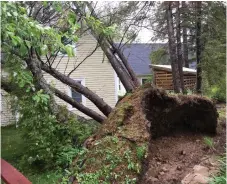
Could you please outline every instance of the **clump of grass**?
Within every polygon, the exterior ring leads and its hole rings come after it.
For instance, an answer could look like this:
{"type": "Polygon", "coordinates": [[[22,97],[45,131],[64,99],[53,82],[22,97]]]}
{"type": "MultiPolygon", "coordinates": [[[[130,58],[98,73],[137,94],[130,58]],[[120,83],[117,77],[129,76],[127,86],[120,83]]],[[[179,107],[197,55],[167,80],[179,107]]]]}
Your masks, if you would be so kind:
{"type": "Polygon", "coordinates": [[[214,147],[214,143],[212,138],[208,137],[204,137],[204,142],[209,148],[213,148],[214,147]]]}
{"type": "Polygon", "coordinates": [[[226,184],[226,180],[227,182],[226,177],[226,156],[224,156],[220,158],[219,161],[221,165],[221,168],[218,175],[213,177],[211,180],[212,181],[208,184],[226,184]]]}
{"type": "Polygon", "coordinates": [[[145,145],[139,146],[137,146],[136,149],[136,153],[139,160],[143,160],[141,159],[145,158],[147,150],[147,145],[143,144],[145,145]]]}

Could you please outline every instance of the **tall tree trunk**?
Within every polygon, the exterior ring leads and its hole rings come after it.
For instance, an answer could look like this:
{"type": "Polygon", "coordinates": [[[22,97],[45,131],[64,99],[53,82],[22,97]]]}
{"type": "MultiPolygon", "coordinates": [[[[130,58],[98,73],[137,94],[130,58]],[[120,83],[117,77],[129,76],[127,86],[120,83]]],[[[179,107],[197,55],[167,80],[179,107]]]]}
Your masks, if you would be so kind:
{"type": "Polygon", "coordinates": [[[177,57],[178,67],[180,78],[181,87],[181,91],[184,91],[184,83],[183,66],[182,50],[181,37],[181,26],[180,19],[181,21],[180,10],[180,5],[179,1],[176,1],[177,8],[176,17],[176,29],[177,45],[177,57]]]}
{"type": "Polygon", "coordinates": [[[129,64],[126,58],[121,50],[117,47],[116,46],[111,39],[110,43],[113,48],[114,48],[114,53],[115,51],[118,55],[118,56],[124,65],[128,72],[135,86],[138,87],[140,86],[140,83],[135,73],[132,68],[129,64]]]}
{"type": "Polygon", "coordinates": [[[171,64],[172,70],[173,84],[174,92],[178,93],[181,92],[180,77],[178,68],[178,64],[176,54],[176,44],[174,34],[173,23],[171,2],[165,2],[166,4],[166,9],[167,21],[168,33],[169,49],[171,64]]]}
{"type": "Polygon", "coordinates": [[[202,14],[201,7],[202,9],[201,5],[202,7],[201,1],[197,1],[196,4],[196,50],[197,66],[197,80],[196,87],[196,91],[199,95],[201,93],[202,81],[202,77],[201,60],[201,16],[202,14]]]}
{"type": "Polygon", "coordinates": [[[74,80],[58,71],[50,67],[45,64],[42,64],[42,70],[48,73],[65,84],[66,84],[72,88],[76,91],[82,94],[87,98],[92,101],[101,112],[106,116],[107,116],[111,113],[112,109],[107,103],[106,104],[102,98],[101,98],[96,94],[90,90],[74,80]]]}
{"type": "Polygon", "coordinates": [[[183,21],[182,25],[184,26],[182,26],[183,32],[183,56],[184,66],[188,68],[189,68],[188,52],[188,45],[187,36],[188,38],[187,31],[187,25],[186,21],[187,15],[186,17],[187,6],[185,1],[182,1],[182,7],[183,21]]]}

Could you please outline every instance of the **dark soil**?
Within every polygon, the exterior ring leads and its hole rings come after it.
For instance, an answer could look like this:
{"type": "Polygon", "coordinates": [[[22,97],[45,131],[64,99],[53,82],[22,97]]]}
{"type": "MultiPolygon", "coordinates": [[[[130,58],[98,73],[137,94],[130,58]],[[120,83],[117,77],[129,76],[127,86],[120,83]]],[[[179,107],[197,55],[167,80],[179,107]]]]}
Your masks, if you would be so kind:
{"type": "Polygon", "coordinates": [[[144,184],[153,184],[151,183],[160,184],[180,184],[182,179],[189,173],[196,164],[200,164],[204,159],[215,155],[217,156],[223,154],[225,149],[226,134],[225,127],[226,121],[224,116],[225,112],[225,104],[218,104],[217,108],[221,115],[222,114],[219,118],[216,136],[212,136],[214,144],[213,149],[207,146],[204,141],[204,137],[208,135],[202,134],[186,132],[176,132],[171,135],[160,137],[156,139],[151,139],[149,147],[149,153],[144,165],[144,172],[141,178],[139,183],[144,184]]]}

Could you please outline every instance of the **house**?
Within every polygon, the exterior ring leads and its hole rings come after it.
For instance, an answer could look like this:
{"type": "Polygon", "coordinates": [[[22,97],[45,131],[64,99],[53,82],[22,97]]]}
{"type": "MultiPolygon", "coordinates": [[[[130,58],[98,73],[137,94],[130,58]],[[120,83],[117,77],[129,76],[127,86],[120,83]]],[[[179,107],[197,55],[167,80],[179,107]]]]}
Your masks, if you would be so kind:
{"type": "MultiPolygon", "coordinates": [[[[95,52],[82,63],[70,76],[73,79],[81,83],[88,88],[93,91],[101,97],[112,107],[116,105],[118,98],[126,93],[125,89],[116,74],[108,60],[105,56],[99,47],[95,52]]],[[[128,61],[132,68],[135,72],[139,80],[142,84],[151,77],[151,71],[149,65],[151,62],[149,58],[151,52],[157,49],[162,45],[158,44],[146,44],[134,43],[136,44],[124,45],[123,48],[123,52],[128,61]]],[[[96,40],[90,35],[84,35],[76,45],[75,53],[75,57],[70,58],[63,54],[56,57],[55,61],[52,66],[61,72],[65,74],[69,74],[73,69],[91,53],[92,53],[97,44],[96,40]]],[[[58,89],[72,97],[77,101],[81,103],[91,109],[101,114],[102,114],[94,104],[88,99],[79,93],[72,91],[70,87],[57,80],[48,74],[44,72],[44,77],[47,81],[47,82],[52,84],[58,89]]],[[[18,117],[12,114],[10,103],[6,97],[7,93],[1,90],[1,102],[2,106],[1,113],[1,125],[6,125],[17,120],[18,117]]],[[[87,116],[71,106],[67,104],[62,100],[56,97],[56,102],[62,105],[67,105],[68,109],[81,116],[88,118],[87,116]]]]}
{"type": "MultiPolygon", "coordinates": [[[[165,89],[166,90],[173,90],[173,86],[172,71],[171,65],[154,65],[150,64],[149,66],[151,67],[153,75],[153,83],[156,87],[165,89]]],[[[183,71],[184,85],[185,89],[195,90],[196,80],[196,71],[195,69],[187,68],[183,67],[183,71]]]]}

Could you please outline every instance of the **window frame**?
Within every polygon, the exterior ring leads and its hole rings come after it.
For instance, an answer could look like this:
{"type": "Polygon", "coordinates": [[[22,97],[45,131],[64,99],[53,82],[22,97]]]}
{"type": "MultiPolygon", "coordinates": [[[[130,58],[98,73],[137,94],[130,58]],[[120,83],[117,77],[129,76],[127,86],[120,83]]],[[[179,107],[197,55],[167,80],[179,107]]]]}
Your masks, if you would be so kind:
{"type": "MultiPolygon", "coordinates": [[[[85,79],[83,78],[75,78],[77,79],[72,79],[76,81],[81,81],[81,83],[84,87],[85,85],[85,79]]],[[[86,100],[85,96],[81,94],[82,96],[82,103],[81,104],[85,106],[86,104],[86,100]]],[[[68,86],[68,94],[72,99],[72,90],[70,86],[68,86]]],[[[77,108],[71,107],[73,106],[69,104],[69,108],[70,110],[74,110],[77,108]]]]}
{"type": "Polygon", "coordinates": [[[148,80],[150,78],[146,77],[141,77],[140,80],[141,85],[143,85],[146,83],[143,84],[143,80],[148,80]]]}

